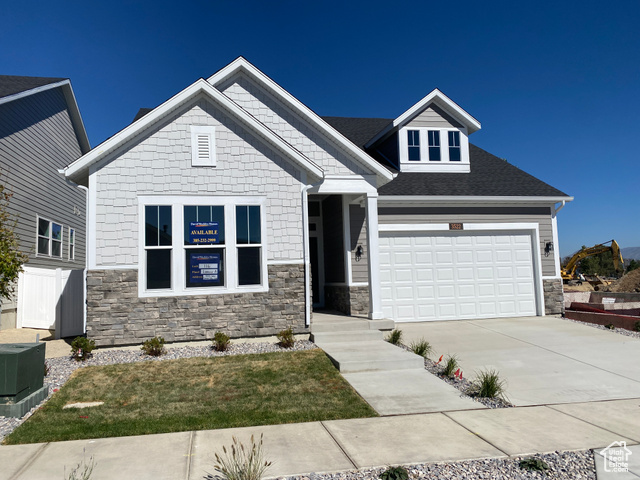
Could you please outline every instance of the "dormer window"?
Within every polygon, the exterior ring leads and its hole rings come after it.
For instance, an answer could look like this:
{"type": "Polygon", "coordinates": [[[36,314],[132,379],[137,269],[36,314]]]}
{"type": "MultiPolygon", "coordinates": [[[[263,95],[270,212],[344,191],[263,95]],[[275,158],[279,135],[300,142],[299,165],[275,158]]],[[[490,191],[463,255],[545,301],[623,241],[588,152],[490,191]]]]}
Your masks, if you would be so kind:
{"type": "Polygon", "coordinates": [[[449,161],[461,161],[460,131],[449,131],[448,134],[449,156],[449,161]]]}
{"type": "Polygon", "coordinates": [[[408,138],[407,136],[408,144],[408,159],[411,161],[421,161],[420,145],[419,130],[408,130],[408,138]]]}
{"type": "Polygon", "coordinates": [[[429,161],[441,161],[440,140],[440,132],[436,130],[429,130],[428,133],[429,157],[429,161]]]}

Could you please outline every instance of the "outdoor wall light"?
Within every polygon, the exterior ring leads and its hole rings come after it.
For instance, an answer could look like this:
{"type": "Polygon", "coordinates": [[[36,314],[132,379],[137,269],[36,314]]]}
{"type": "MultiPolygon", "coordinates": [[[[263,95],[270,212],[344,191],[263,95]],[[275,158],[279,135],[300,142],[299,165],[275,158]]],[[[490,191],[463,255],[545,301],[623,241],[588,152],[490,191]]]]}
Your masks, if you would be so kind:
{"type": "Polygon", "coordinates": [[[553,250],[553,242],[549,241],[550,242],[547,242],[546,241],[544,253],[545,251],[545,256],[549,256],[550,254],[553,250]]]}
{"type": "Polygon", "coordinates": [[[356,261],[360,262],[363,253],[363,249],[361,245],[358,245],[355,252],[355,257],[356,261]]]}

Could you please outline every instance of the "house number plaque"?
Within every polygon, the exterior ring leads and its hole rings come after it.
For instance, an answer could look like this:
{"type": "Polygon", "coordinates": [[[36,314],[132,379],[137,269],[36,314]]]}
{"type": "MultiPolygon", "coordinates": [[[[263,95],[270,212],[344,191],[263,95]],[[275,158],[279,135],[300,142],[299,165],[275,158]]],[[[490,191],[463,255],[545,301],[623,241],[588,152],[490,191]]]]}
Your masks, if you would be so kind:
{"type": "Polygon", "coordinates": [[[449,226],[449,230],[463,230],[463,224],[461,223],[450,223],[449,226]]]}

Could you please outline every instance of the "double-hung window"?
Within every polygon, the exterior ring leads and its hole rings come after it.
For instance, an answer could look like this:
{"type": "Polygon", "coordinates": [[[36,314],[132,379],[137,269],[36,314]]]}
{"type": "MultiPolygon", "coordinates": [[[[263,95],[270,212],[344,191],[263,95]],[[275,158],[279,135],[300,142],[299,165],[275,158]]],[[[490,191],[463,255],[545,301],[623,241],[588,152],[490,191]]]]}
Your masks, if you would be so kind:
{"type": "Polygon", "coordinates": [[[62,225],[56,223],[39,217],[37,220],[38,225],[37,240],[37,254],[53,257],[62,258],[62,241],[63,229],[62,225]]]}
{"type": "Polygon", "coordinates": [[[430,130],[426,133],[428,133],[428,141],[429,161],[441,161],[440,140],[440,131],[436,130],[430,130]]]}
{"type": "Polygon", "coordinates": [[[68,259],[70,260],[74,260],[75,258],[75,229],[71,228],[69,228],[69,242],[68,259]]]}
{"type": "Polygon", "coordinates": [[[172,289],[172,253],[173,249],[172,220],[172,209],[171,205],[147,205],[145,208],[145,232],[144,236],[145,242],[146,282],[146,289],[152,290],[159,289],[172,289]]]}
{"type": "Polygon", "coordinates": [[[162,296],[265,291],[268,289],[264,224],[264,197],[182,197],[162,197],[162,204],[153,197],[140,197],[141,210],[145,217],[145,242],[141,250],[141,278],[146,279],[139,285],[139,295],[144,296],[162,296]]]}
{"type": "Polygon", "coordinates": [[[449,161],[461,161],[460,131],[449,131],[448,134],[449,158],[449,161]]]}
{"type": "Polygon", "coordinates": [[[413,161],[421,161],[420,142],[420,130],[407,130],[408,152],[408,160],[413,161]]]}

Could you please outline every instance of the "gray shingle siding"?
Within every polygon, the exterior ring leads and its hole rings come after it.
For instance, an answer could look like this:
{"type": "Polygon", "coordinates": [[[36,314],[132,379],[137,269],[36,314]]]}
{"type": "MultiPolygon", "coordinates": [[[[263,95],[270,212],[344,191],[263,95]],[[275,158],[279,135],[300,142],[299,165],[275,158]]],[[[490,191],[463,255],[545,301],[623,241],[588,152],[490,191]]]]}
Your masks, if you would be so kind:
{"type": "Polygon", "coordinates": [[[10,211],[19,218],[15,231],[19,236],[21,250],[31,255],[28,265],[33,267],[70,269],[85,268],[85,195],[83,191],[67,183],[57,170],[79,158],[81,151],[70,117],[64,95],[59,87],[5,103],[0,105],[0,180],[14,192],[10,205],[10,211]],[[63,226],[62,259],[36,255],[37,214],[63,226]],[[68,261],[69,227],[76,229],[75,260],[68,261]]]}

